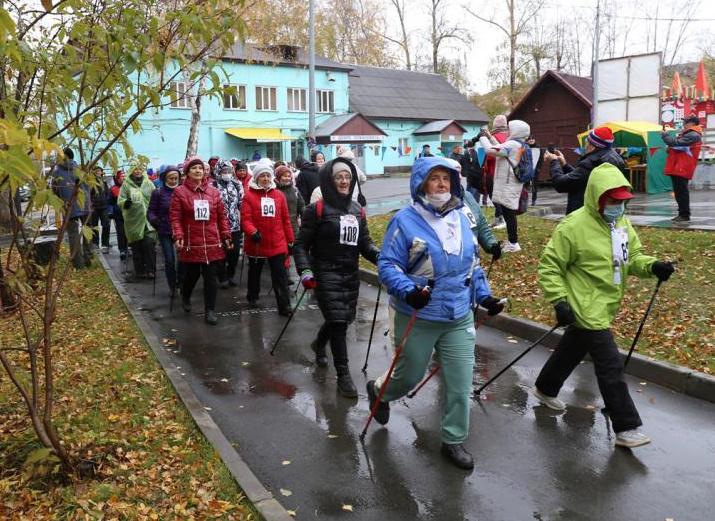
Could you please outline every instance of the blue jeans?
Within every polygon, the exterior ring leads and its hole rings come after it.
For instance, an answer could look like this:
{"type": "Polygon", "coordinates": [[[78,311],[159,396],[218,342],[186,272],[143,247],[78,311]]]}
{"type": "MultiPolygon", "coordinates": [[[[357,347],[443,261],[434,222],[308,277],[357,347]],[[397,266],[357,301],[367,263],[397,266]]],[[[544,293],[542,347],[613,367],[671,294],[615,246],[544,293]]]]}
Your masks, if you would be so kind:
{"type": "Polygon", "coordinates": [[[169,287],[172,292],[177,285],[177,276],[176,255],[173,241],[171,235],[159,234],[159,238],[164,258],[165,274],[169,287]]]}

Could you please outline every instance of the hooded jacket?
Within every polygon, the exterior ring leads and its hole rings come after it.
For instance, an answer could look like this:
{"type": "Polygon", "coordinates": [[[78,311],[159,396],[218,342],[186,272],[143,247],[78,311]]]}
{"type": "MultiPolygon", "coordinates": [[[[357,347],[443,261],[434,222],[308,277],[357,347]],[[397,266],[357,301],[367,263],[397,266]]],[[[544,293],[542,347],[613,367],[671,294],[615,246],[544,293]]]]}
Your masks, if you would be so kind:
{"type": "Polygon", "coordinates": [[[225,255],[223,241],[232,238],[223,202],[217,189],[211,185],[208,178],[203,178],[198,184],[187,177],[182,185],[175,189],[171,200],[170,213],[170,220],[174,241],[183,240],[183,247],[179,251],[179,262],[198,263],[208,263],[224,259],[225,255]],[[208,201],[208,220],[196,220],[195,215],[196,201],[208,201]]]}
{"type": "Polygon", "coordinates": [[[142,240],[146,234],[154,231],[153,227],[148,223],[147,216],[148,207],[151,195],[155,188],[154,184],[149,179],[146,173],[142,173],[141,181],[137,181],[130,175],[126,176],[124,182],[120,188],[117,203],[122,212],[127,240],[129,244],[142,240]],[[128,208],[124,208],[125,202],[130,199],[133,204],[128,208]]]}
{"type": "Polygon", "coordinates": [[[493,135],[491,141],[484,136],[480,138],[480,143],[488,156],[497,157],[494,178],[494,184],[492,196],[494,203],[500,204],[511,210],[517,210],[523,185],[515,176],[512,165],[518,165],[519,151],[524,145],[524,140],[530,135],[530,126],[522,120],[513,120],[508,123],[509,129],[509,139],[501,144],[493,135]]]}
{"type": "Polygon", "coordinates": [[[602,164],[607,163],[616,167],[625,175],[626,164],[619,154],[611,148],[597,148],[579,159],[575,168],[567,164],[563,168],[557,159],[551,162],[550,171],[554,187],[558,193],[568,193],[566,215],[584,206],[584,196],[589,177],[593,169],[602,164]]]}
{"type": "MultiPolygon", "coordinates": [[[[78,180],[76,175],[77,163],[73,160],[68,160],[63,163],[57,165],[54,171],[53,182],[53,188],[56,194],[67,204],[71,198],[78,180]]],[[[70,213],[70,219],[85,217],[89,213],[90,205],[90,193],[86,184],[80,182],[80,188],[70,213]],[[83,197],[82,201],[79,200],[83,197]]]]}
{"type": "Polygon", "coordinates": [[[600,212],[600,198],[606,191],[622,186],[631,187],[620,170],[611,164],[603,164],[593,170],[588,180],[584,206],[570,214],[559,224],[544,250],[538,267],[539,283],[547,300],[553,304],[566,300],[576,316],[575,326],[591,330],[601,330],[609,328],[620,306],[626,287],[627,275],[632,274],[642,278],[653,277],[651,268],[656,259],[642,253],[640,241],[630,222],[624,214],[614,224],[616,229],[624,228],[628,237],[628,253],[621,268],[620,283],[614,282],[614,264],[611,228],[600,212]]]}
{"type": "Polygon", "coordinates": [[[235,178],[233,166],[229,161],[221,160],[216,164],[215,171],[215,185],[219,192],[223,201],[231,232],[235,233],[240,231],[240,215],[243,197],[244,197],[244,186],[239,180],[235,178]],[[231,179],[226,181],[221,178],[221,171],[231,171],[231,179]]]}
{"type": "Polygon", "coordinates": [[[405,296],[417,286],[426,287],[430,279],[436,281],[429,304],[418,312],[418,318],[439,322],[449,322],[462,317],[491,293],[484,273],[479,263],[478,245],[472,232],[470,220],[461,210],[463,206],[463,192],[458,172],[450,161],[441,157],[418,158],[412,166],[410,186],[413,205],[399,211],[389,223],[378,262],[379,278],[391,295],[390,304],[392,308],[409,315],[415,310],[405,302],[405,296]],[[415,207],[419,205],[439,218],[443,218],[451,212],[458,212],[461,234],[461,247],[458,254],[451,254],[446,252],[437,234],[415,207]],[[437,167],[450,171],[452,198],[447,210],[440,214],[426,199],[422,187],[430,172],[437,167]]]}
{"type": "Polygon", "coordinates": [[[276,187],[274,182],[266,189],[259,186],[253,176],[248,185],[249,187],[243,199],[241,214],[241,226],[246,235],[244,246],[246,254],[252,257],[272,257],[288,253],[288,244],[294,243],[294,237],[287,205],[285,197],[276,187]],[[261,239],[259,243],[253,242],[252,237],[256,231],[260,232],[261,239]],[[272,201],[263,201],[264,198],[272,201]]]}
{"type": "MultiPolygon", "coordinates": [[[[147,215],[148,220],[160,235],[168,236],[172,235],[172,230],[170,220],[170,207],[173,194],[176,188],[170,188],[165,185],[167,171],[165,170],[159,175],[160,185],[151,195],[147,215]]],[[[178,170],[168,170],[168,172],[175,172],[178,170]]]]}
{"type": "Polygon", "coordinates": [[[312,268],[317,284],[315,294],[322,313],[327,322],[352,322],[355,317],[360,284],[358,268],[360,254],[372,263],[376,262],[379,251],[371,239],[366,218],[362,214],[362,207],[351,198],[357,182],[357,170],[350,160],[339,157],[324,164],[320,170],[320,186],[323,196],[322,203],[314,203],[305,208],[301,226],[294,248],[295,267],[299,273],[312,268]],[[349,167],[352,175],[349,195],[338,194],[332,175],[333,164],[344,163],[349,167]],[[351,238],[346,236],[347,231],[357,227],[357,235],[351,238]],[[317,216],[317,204],[322,204],[322,216],[317,216]]]}
{"type": "Polygon", "coordinates": [[[313,163],[305,162],[300,165],[300,172],[296,181],[296,185],[304,201],[310,201],[313,191],[320,185],[319,176],[319,167],[313,163]]]}
{"type": "Polygon", "coordinates": [[[664,173],[668,175],[676,176],[691,180],[697,166],[697,162],[700,155],[702,143],[702,127],[696,126],[684,131],[677,138],[664,134],[662,138],[665,143],[669,146],[667,153],[667,158],[664,173]],[[690,150],[683,150],[686,146],[690,150]],[[684,147],[678,149],[672,147],[684,147]]]}
{"type": "Polygon", "coordinates": [[[305,207],[305,203],[300,193],[294,185],[293,176],[290,185],[277,185],[277,189],[282,193],[286,199],[287,206],[289,213],[291,225],[295,237],[297,237],[299,230],[298,218],[302,216],[305,207]]]}

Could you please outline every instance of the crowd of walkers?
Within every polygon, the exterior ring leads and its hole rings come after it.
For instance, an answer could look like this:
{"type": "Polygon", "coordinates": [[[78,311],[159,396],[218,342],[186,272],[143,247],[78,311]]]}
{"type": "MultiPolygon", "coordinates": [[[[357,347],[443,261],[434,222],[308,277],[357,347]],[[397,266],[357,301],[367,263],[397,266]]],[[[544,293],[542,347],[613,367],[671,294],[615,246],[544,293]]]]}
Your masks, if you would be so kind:
{"type": "MultiPolygon", "coordinates": [[[[311,344],[317,368],[327,368],[329,344],[340,395],[354,399],[359,395],[349,370],[348,326],[355,320],[360,288],[359,257],[377,266],[380,282],[390,296],[390,334],[396,353],[391,369],[366,384],[372,419],[385,426],[390,420],[390,403],[406,395],[421,381],[433,356],[438,361],[444,388],[441,453],[458,468],[471,469],[475,463],[463,444],[469,433],[469,415],[475,357],[476,309],[481,306],[490,317],[503,311],[505,300],[493,295],[482,264],[480,246],[496,262],[504,252],[519,252],[517,220],[530,187],[532,205],[537,195],[533,175],[544,160],[549,165],[557,190],[568,192],[568,216],[558,225],[539,262],[539,284],[555,311],[557,326],[567,327],[561,341],[538,376],[532,393],[546,407],[561,411],[567,407],[557,396],[564,382],[587,353],[592,358],[599,386],[616,434],[616,445],[634,448],[652,441],[638,430],[642,423],[625,383],[622,360],[609,328],[622,301],[628,274],[666,281],[674,271],[673,265],[645,255],[638,237],[624,213],[632,194],[618,155],[612,152],[613,135],[599,127],[590,132],[585,155],[576,167],[568,166],[560,153],[538,149],[527,123],[498,116],[491,131],[485,128],[452,158],[434,157],[426,146],[412,166],[409,184],[412,203],[395,214],[389,223],[381,249],[372,243],[360,184],[365,180],[347,146],[331,161],[315,150],[309,160],[297,157],[295,167],[260,157],[249,170],[244,162],[213,157],[207,162],[192,156],[179,165],[162,166],[153,182],[143,164],[133,163],[127,172],[117,171],[113,186],[106,185],[101,169],[96,170],[98,181],[88,206],[75,201],[68,230],[75,267],[86,265],[86,245],[73,244],[81,234],[78,221],[92,213],[90,223],[102,223],[102,244],[108,248],[109,215],[114,220],[121,260],[132,257],[135,277],[151,279],[156,276],[155,240],[161,245],[166,280],[171,296],[180,292],[182,310],[191,312],[193,288],[203,276],[204,320],[211,325],[217,324],[216,304],[218,289],[236,287],[239,261],[248,263],[246,299],[250,307],[259,307],[262,269],[267,262],[271,275],[271,287],[279,315],[292,318],[290,286],[297,283],[313,291],[323,319],[311,344]],[[489,200],[494,202],[496,222],[490,227],[481,208],[489,200]],[[506,227],[508,239],[500,245],[492,229],[506,227]],[[477,142],[487,154],[483,167],[474,152],[477,142]],[[290,279],[292,257],[299,282],[290,279]],[[532,169],[531,177],[524,177],[523,166],[532,169]],[[531,148],[525,164],[523,150],[531,148]]],[[[72,153],[65,149],[66,161],[55,176],[73,185],[72,153]]]]}

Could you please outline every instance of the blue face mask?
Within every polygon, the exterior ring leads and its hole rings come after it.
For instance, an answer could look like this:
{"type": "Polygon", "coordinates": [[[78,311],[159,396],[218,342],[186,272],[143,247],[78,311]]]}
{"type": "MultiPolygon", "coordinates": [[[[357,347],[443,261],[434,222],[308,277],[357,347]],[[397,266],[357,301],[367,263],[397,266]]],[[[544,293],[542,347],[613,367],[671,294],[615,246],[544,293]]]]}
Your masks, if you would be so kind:
{"type": "Polygon", "coordinates": [[[604,219],[608,222],[613,222],[617,221],[619,217],[623,215],[625,211],[625,203],[621,202],[621,203],[613,205],[604,205],[603,215],[604,219]]]}

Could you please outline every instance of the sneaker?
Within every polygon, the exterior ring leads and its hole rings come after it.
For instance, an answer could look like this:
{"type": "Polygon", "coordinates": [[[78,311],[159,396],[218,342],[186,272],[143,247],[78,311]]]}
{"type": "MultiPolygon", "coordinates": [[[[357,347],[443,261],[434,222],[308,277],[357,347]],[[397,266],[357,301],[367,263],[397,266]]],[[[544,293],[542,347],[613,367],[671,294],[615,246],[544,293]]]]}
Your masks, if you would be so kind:
{"type": "Polygon", "coordinates": [[[506,228],[506,224],[504,218],[500,217],[496,219],[495,220],[492,225],[493,229],[497,230],[504,229],[506,228]]]}
{"type": "MultiPolygon", "coordinates": [[[[374,419],[382,425],[388,424],[390,413],[389,403],[380,401],[374,419]]],[[[372,410],[379,394],[379,392],[375,384],[375,380],[368,381],[366,388],[369,400],[370,412],[372,410]]]]}
{"type": "Polygon", "coordinates": [[[544,405],[553,410],[562,411],[566,409],[565,405],[562,401],[555,397],[551,397],[544,394],[537,388],[534,388],[533,395],[544,405]]]}
{"type": "Polygon", "coordinates": [[[633,430],[621,431],[616,436],[615,445],[629,448],[633,448],[645,445],[651,443],[652,440],[636,429],[631,429],[633,430]]]}
{"type": "Polygon", "coordinates": [[[259,307],[258,300],[256,300],[248,299],[249,308],[254,309],[255,309],[259,307]]]}
{"type": "Polygon", "coordinates": [[[508,241],[504,241],[504,243],[502,243],[502,252],[517,252],[521,251],[521,249],[519,243],[512,243],[508,241]]]}
{"type": "Polygon", "coordinates": [[[119,259],[123,261],[127,258],[127,252],[125,251],[120,251],[119,259]]]}
{"type": "Polygon", "coordinates": [[[672,219],[672,222],[676,223],[683,222],[690,222],[690,217],[688,216],[684,216],[678,215],[672,219]]]}
{"type": "Polygon", "coordinates": [[[441,447],[441,453],[456,466],[465,470],[470,470],[474,468],[474,463],[472,455],[466,451],[461,443],[455,444],[451,444],[443,443],[441,447]]]}
{"type": "Polygon", "coordinates": [[[217,323],[217,316],[215,310],[206,310],[205,315],[205,322],[210,325],[216,325],[217,323]]]}

